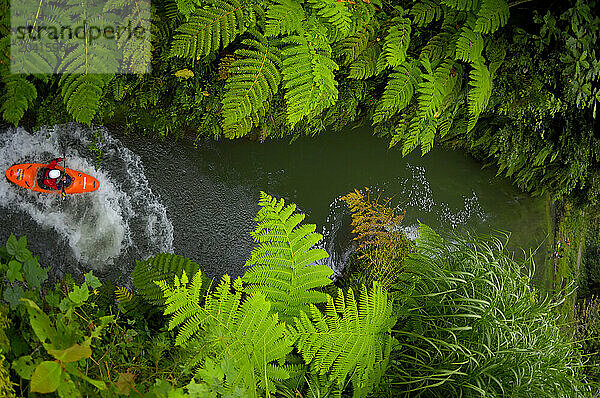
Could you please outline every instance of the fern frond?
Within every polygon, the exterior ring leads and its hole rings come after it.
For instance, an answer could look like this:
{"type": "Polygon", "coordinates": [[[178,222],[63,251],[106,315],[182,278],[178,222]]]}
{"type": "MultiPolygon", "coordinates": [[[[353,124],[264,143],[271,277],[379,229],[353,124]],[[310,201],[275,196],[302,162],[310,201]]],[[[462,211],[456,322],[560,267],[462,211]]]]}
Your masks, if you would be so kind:
{"type": "Polygon", "coordinates": [[[433,36],[421,50],[421,56],[426,56],[432,61],[442,58],[448,55],[448,51],[453,35],[453,33],[447,30],[445,30],[433,36]]]}
{"type": "Polygon", "coordinates": [[[347,3],[336,0],[308,0],[308,2],[318,15],[328,26],[332,26],[335,30],[333,35],[339,40],[345,37],[349,34],[351,26],[351,13],[348,8],[347,3]]]}
{"type": "Polygon", "coordinates": [[[411,26],[410,19],[403,17],[396,17],[391,20],[395,24],[389,29],[384,42],[383,50],[386,61],[389,66],[393,68],[401,65],[406,58],[407,50],[410,42],[411,26]]]}
{"type": "MultiPolygon", "coordinates": [[[[172,284],[175,277],[181,277],[184,271],[189,275],[196,275],[200,269],[199,265],[187,258],[177,255],[166,253],[160,253],[144,261],[137,261],[134,269],[132,273],[132,280],[138,292],[145,300],[154,305],[164,305],[163,294],[155,282],[162,280],[172,284]]],[[[209,285],[206,279],[204,284],[209,285]]]]}
{"type": "Polygon", "coordinates": [[[318,115],[324,110],[336,102],[338,96],[337,83],[334,78],[333,71],[339,69],[338,65],[331,59],[331,47],[325,42],[322,32],[310,31],[302,35],[289,36],[281,39],[285,47],[281,53],[283,66],[282,71],[283,73],[288,122],[292,128],[301,120],[308,116],[313,117],[318,115]]]}
{"type": "Polygon", "coordinates": [[[481,0],[482,2],[481,7],[477,13],[477,19],[475,23],[474,31],[486,34],[492,33],[507,23],[510,13],[508,4],[506,0],[481,0]]]}
{"type": "Polygon", "coordinates": [[[215,292],[207,296],[203,306],[198,305],[198,300],[201,290],[201,275],[195,275],[190,285],[184,272],[180,281],[176,276],[173,287],[163,281],[158,283],[164,295],[167,306],[164,315],[171,315],[169,329],[179,328],[175,344],[184,345],[194,343],[194,347],[201,347],[203,359],[217,363],[226,358],[232,361],[250,397],[264,396],[259,391],[272,392],[275,381],[289,378],[289,373],[283,365],[286,355],[292,351],[292,342],[287,336],[285,325],[279,322],[277,315],[272,313],[270,302],[260,293],[252,294],[242,302],[242,283],[239,278],[232,284],[228,275],[224,275],[215,292]]]}
{"type": "Polygon", "coordinates": [[[481,59],[484,46],[484,42],[481,34],[473,31],[467,27],[463,27],[456,43],[456,59],[471,63],[476,62],[481,59]]]}
{"type": "Polygon", "coordinates": [[[427,25],[435,20],[440,20],[443,15],[443,10],[441,6],[435,1],[431,0],[423,0],[413,6],[410,11],[410,15],[413,16],[413,21],[415,25],[421,27],[427,25]]]}
{"type": "Polygon", "coordinates": [[[376,19],[372,19],[371,23],[365,24],[360,31],[353,35],[348,37],[336,44],[335,48],[335,52],[340,54],[344,57],[343,65],[347,65],[358,59],[361,53],[366,50],[372,40],[374,40],[379,26],[376,19]]]}
{"type": "Polygon", "coordinates": [[[473,68],[469,75],[470,79],[468,84],[472,87],[468,93],[467,100],[469,112],[469,122],[467,131],[470,131],[475,125],[480,113],[486,108],[491,95],[492,86],[491,73],[483,62],[480,61],[472,64],[473,68]]]}
{"type": "Polygon", "coordinates": [[[350,64],[350,70],[348,78],[355,79],[367,79],[373,76],[377,73],[377,61],[381,52],[381,48],[378,44],[374,43],[372,45],[365,49],[355,61],[350,64]]]}
{"type": "Polygon", "coordinates": [[[246,10],[247,5],[243,5],[237,0],[214,0],[212,4],[205,8],[198,8],[190,15],[189,20],[178,27],[171,47],[170,56],[195,60],[200,59],[220,49],[226,47],[240,34],[246,32],[248,19],[244,12],[251,13],[251,10],[246,10]]]}
{"type": "Polygon", "coordinates": [[[17,126],[18,123],[22,118],[25,112],[37,97],[37,91],[35,86],[22,75],[14,74],[1,77],[4,85],[3,94],[0,99],[1,105],[0,109],[2,112],[4,120],[17,126]]]}
{"type": "Polygon", "coordinates": [[[66,105],[67,110],[73,117],[75,121],[89,125],[99,108],[104,86],[110,81],[113,75],[87,74],[66,74],[61,76],[60,83],[63,100],[66,105]]]}
{"type": "Polygon", "coordinates": [[[303,32],[303,22],[305,19],[305,14],[301,5],[294,0],[276,0],[276,4],[271,4],[268,9],[266,16],[267,18],[265,32],[265,36],[269,36],[269,37],[294,34],[303,32]]]}
{"type": "Polygon", "coordinates": [[[226,136],[231,138],[245,136],[252,127],[258,125],[259,119],[263,117],[271,99],[277,92],[281,80],[281,76],[278,68],[282,65],[278,54],[279,50],[258,31],[252,33],[253,38],[245,40],[241,43],[248,47],[247,49],[238,49],[235,54],[239,58],[231,64],[232,73],[225,85],[225,92],[222,99],[222,111],[224,120],[223,127],[226,136]]]}
{"type": "Polygon", "coordinates": [[[304,214],[295,212],[296,206],[292,204],[285,206],[284,199],[278,200],[262,192],[259,203],[261,207],[255,219],[257,226],[251,235],[258,246],[252,250],[251,255],[245,266],[250,267],[241,279],[248,284],[246,290],[251,293],[258,292],[265,295],[272,303],[272,309],[279,314],[282,320],[289,321],[303,311],[308,311],[309,305],[326,301],[327,294],[314,290],[332,283],[329,277],[333,272],[329,267],[315,263],[329,255],[323,250],[313,247],[323,236],[315,232],[316,226],[312,224],[300,224],[304,219],[304,214]]]}
{"type": "Polygon", "coordinates": [[[480,0],[441,0],[441,3],[447,6],[456,10],[463,11],[476,11],[479,7],[480,0]]]}
{"type": "Polygon", "coordinates": [[[313,374],[326,374],[339,385],[343,385],[349,376],[353,375],[352,380],[356,388],[363,388],[374,375],[376,363],[384,359],[394,341],[390,333],[396,319],[392,315],[392,304],[386,293],[376,281],[369,291],[363,286],[357,303],[351,288],[346,294],[339,289],[335,301],[330,295],[324,315],[312,304],[309,315],[303,312],[295,321],[296,346],[313,374]]]}
{"type": "Polygon", "coordinates": [[[115,290],[115,295],[118,302],[128,302],[132,300],[133,296],[131,292],[125,287],[117,287],[115,290]]]}
{"type": "Polygon", "coordinates": [[[394,72],[390,75],[390,79],[387,83],[383,94],[381,100],[378,105],[373,116],[373,123],[376,124],[389,119],[392,116],[404,109],[410,102],[413,96],[417,81],[416,79],[419,71],[410,64],[406,64],[401,66],[394,72]]]}

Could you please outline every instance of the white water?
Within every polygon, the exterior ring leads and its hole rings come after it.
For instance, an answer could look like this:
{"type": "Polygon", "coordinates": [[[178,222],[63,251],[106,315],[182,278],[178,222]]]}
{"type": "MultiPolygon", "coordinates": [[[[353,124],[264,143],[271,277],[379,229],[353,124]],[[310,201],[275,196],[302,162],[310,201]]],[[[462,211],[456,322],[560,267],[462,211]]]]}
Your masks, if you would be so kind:
{"type": "MultiPolygon", "coordinates": [[[[71,124],[42,129],[32,134],[21,128],[4,130],[0,135],[0,170],[4,171],[14,163],[47,162],[64,154],[62,148],[66,148],[66,167],[92,175],[100,181],[100,188],[95,192],[69,196],[64,201],[57,195],[36,193],[13,185],[4,178],[0,179],[0,206],[2,210],[31,218],[47,236],[48,240],[58,242],[62,240],[67,242],[75,259],[86,268],[101,270],[105,266],[115,264],[120,255],[128,251],[137,254],[139,258],[159,252],[172,252],[173,242],[173,227],[167,216],[166,209],[149,187],[140,158],[124,146],[104,129],[94,130],[71,124]],[[89,149],[94,131],[98,131],[101,137],[102,163],[99,170],[95,170],[93,153],[89,149]]],[[[17,234],[21,231],[7,231],[17,234]]],[[[125,264],[116,264],[122,268],[125,264]]]]}

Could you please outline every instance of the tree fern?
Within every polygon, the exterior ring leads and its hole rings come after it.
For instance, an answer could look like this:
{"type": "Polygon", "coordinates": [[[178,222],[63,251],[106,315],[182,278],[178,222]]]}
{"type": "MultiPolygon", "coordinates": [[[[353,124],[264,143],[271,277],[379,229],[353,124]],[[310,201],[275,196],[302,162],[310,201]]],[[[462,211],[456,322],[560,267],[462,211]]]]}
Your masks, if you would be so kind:
{"type": "Polygon", "coordinates": [[[22,75],[14,74],[12,75],[7,75],[2,77],[2,82],[4,85],[3,94],[0,99],[1,105],[0,109],[2,112],[4,120],[15,125],[16,126],[23,116],[25,112],[37,97],[37,91],[34,85],[22,75]]]}
{"type": "Polygon", "coordinates": [[[393,68],[402,64],[406,58],[407,50],[410,42],[411,26],[410,19],[403,17],[396,17],[391,20],[395,24],[391,27],[390,27],[386,36],[383,47],[384,56],[388,65],[393,68]]]}
{"type": "MultiPolygon", "coordinates": [[[[138,292],[145,300],[154,305],[163,305],[164,302],[162,293],[154,281],[165,280],[172,283],[176,276],[181,277],[184,271],[190,275],[196,275],[200,269],[199,265],[187,258],[177,255],[166,253],[160,253],[144,261],[137,261],[134,269],[132,273],[132,280],[138,292]]],[[[205,278],[205,289],[209,283],[205,278]]]]}
{"type": "Polygon", "coordinates": [[[172,57],[188,58],[194,60],[202,58],[221,48],[226,47],[240,34],[246,31],[249,20],[249,16],[252,12],[247,5],[243,5],[237,0],[213,0],[211,6],[196,9],[190,16],[188,21],[177,28],[177,33],[174,37],[170,53],[172,57]]]}
{"type": "Polygon", "coordinates": [[[422,120],[433,116],[443,99],[443,96],[430,62],[428,58],[425,57],[420,60],[425,72],[421,74],[422,79],[418,87],[418,98],[419,116],[422,120]]]}
{"type": "Polygon", "coordinates": [[[332,72],[340,67],[331,58],[331,48],[325,40],[324,33],[313,20],[313,28],[301,35],[288,36],[282,39],[284,46],[281,55],[283,62],[283,72],[288,122],[292,128],[301,120],[308,116],[313,117],[318,115],[325,109],[334,104],[338,97],[337,83],[332,72]]]}
{"type": "Polygon", "coordinates": [[[510,14],[509,7],[506,0],[481,0],[481,7],[477,13],[477,18],[474,29],[475,32],[481,32],[486,34],[495,32],[499,27],[506,25],[510,14]]]}
{"type": "Polygon", "coordinates": [[[377,368],[378,362],[386,368],[390,347],[397,343],[390,335],[391,329],[397,319],[392,316],[392,304],[386,292],[375,282],[370,292],[363,286],[361,290],[358,304],[351,288],[345,295],[340,288],[336,299],[329,297],[324,315],[312,304],[309,314],[302,312],[300,317],[295,319],[295,331],[291,328],[296,338],[296,347],[314,374],[329,374],[329,379],[342,386],[349,377],[354,387],[355,396],[365,396],[370,391],[365,391],[364,387],[372,383],[375,375],[380,373],[377,368]]]}
{"type": "Polygon", "coordinates": [[[333,36],[338,40],[344,38],[349,34],[351,26],[351,13],[348,8],[347,3],[336,0],[308,0],[308,2],[322,20],[329,26],[334,28],[333,36]]]}
{"type": "Polygon", "coordinates": [[[467,99],[469,114],[469,121],[467,131],[469,131],[474,127],[479,115],[486,107],[490,99],[492,87],[491,75],[489,70],[484,63],[480,61],[472,64],[473,68],[469,75],[470,79],[469,84],[472,88],[469,90],[467,99]]]}
{"type": "Polygon", "coordinates": [[[302,32],[304,28],[303,28],[302,24],[305,19],[305,15],[304,10],[300,4],[294,0],[277,0],[275,4],[271,4],[268,9],[266,16],[267,18],[265,30],[265,36],[271,36],[288,35],[302,32]]]}
{"type": "Polygon", "coordinates": [[[383,94],[381,100],[378,104],[373,117],[373,123],[376,124],[388,119],[405,108],[410,102],[413,96],[417,82],[417,77],[419,73],[418,69],[414,67],[412,63],[407,63],[397,68],[397,71],[392,73],[387,83],[383,94]]]}
{"type": "Polygon", "coordinates": [[[241,42],[249,48],[236,50],[237,59],[231,65],[232,74],[227,80],[222,101],[223,106],[222,110],[224,121],[223,128],[227,137],[239,137],[248,133],[252,126],[258,125],[259,118],[263,117],[271,99],[277,93],[281,78],[278,68],[282,65],[278,55],[279,50],[258,31],[254,31],[251,39],[247,39],[241,42]]]}
{"type": "Polygon", "coordinates": [[[261,208],[254,220],[259,224],[251,234],[257,244],[245,266],[253,268],[248,269],[243,277],[243,281],[249,284],[246,289],[249,293],[261,292],[272,302],[272,310],[277,312],[282,320],[289,321],[295,316],[299,316],[300,311],[308,311],[310,304],[326,302],[327,294],[314,290],[331,284],[329,277],[333,272],[329,267],[314,263],[328,256],[324,250],[313,247],[323,236],[315,232],[316,226],[312,224],[301,224],[305,217],[304,213],[295,213],[296,205],[292,204],[286,206],[283,199],[278,200],[262,192],[259,203],[261,208]]]}
{"type": "Polygon", "coordinates": [[[440,0],[443,4],[451,8],[461,11],[476,11],[479,7],[480,0],[440,0]]]}
{"type": "Polygon", "coordinates": [[[413,21],[415,25],[420,27],[427,25],[433,21],[442,19],[443,14],[443,10],[441,6],[435,1],[431,0],[423,0],[413,5],[410,11],[410,15],[413,17],[413,21]]]}
{"type": "Polygon", "coordinates": [[[347,78],[356,79],[367,79],[377,74],[377,63],[381,51],[381,47],[377,43],[373,43],[372,45],[365,49],[355,61],[350,64],[350,71],[347,78]]]}
{"type": "Polygon", "coordinates": [[[343,64],[347,65],[358,59],[362,52],[366,50],[369,45],[375,38],[378,32],[379,25],[376,19],[372,19],[371,23],[364,25],[362,29],[353,35],[346,38],[337,43],[335,47],[335,52],[339,54],[343,57],[343,64]]]}
{"type": "Polygon", "coordinates": [[[114,75],[90,74],[66,74],[61,76],[59,83],[61,87],[62,96],[68,112],[72,115],[75,121],[87,124],[89,125],[99,108],[104,86],[107,84],[114,75]]]}
{"type": "Polygon", "coordinates": [[[484,46],[484,42],[480,33],[475,32],[467,27],[463,27],[456,43],[456,59],[471,63],[481,59],[484,46]]]}
{"type": "Polygon", "coordinates": [[[205,368],[209,358],[212,363],[217,363],[227,357],[239,372],[238,376],[246,387],[249,397],[262,396],[260,390],[270,393],[274,391],[274,382],[289,378],[289,372],[281,365],[292,348],[292,341],[287,336],[285,325],[279,322],[277,315],[271,313],[271,303],[260,293],[253,294],[242,301],[242,281],[238,278],[232,285],[228,275],[224,275],[221,282],[214,293],[207,296],[204,305],[199,305],[203,275],[199,271],[189,284],[185,271],[181,278],[175,277],[174,288],[162,280],[157,283],[164,295],[166,306],[164,313],[171,316],[169,323],[169,330],[179,327],[175,344],[186,346],[193,344],[202,351],[205,368]]]}
{"type": "Polygon", "coordinates": [[[421,56],[426,56],[432,61],[442,58],[448,55],[448,50],[450,46],[450,43],[453,37],[453,33],[447,30],[445,30],[432,37],[422,49],[421,52],[421,56]]]}

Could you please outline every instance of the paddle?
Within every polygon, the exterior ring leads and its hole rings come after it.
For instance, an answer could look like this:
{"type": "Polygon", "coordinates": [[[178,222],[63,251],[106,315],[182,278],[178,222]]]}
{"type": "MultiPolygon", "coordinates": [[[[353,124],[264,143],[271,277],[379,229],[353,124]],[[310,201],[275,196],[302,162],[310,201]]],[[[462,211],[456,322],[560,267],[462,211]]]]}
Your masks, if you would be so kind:
{"type": "Polygon", "coordinates": [[[66,155],[66,153],[63,149],[63,167],[62,184],[61,195],[63,200],[67,199],[66,198],[65,186],[66,182],[66,159],[65,161],[66,155]]]}

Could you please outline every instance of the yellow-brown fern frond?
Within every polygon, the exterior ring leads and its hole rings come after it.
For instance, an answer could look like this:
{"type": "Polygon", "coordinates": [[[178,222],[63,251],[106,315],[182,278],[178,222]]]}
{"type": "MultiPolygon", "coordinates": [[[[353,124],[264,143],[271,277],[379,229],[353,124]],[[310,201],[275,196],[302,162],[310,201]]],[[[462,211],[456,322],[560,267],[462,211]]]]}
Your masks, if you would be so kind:
{"type": "Polygon", "coordinates": [[[372,199],[370,190],[365,187],[366,196],[361,192],[356,190],[340,198],[347,203],[352,214],[352,222],[353,232],[356,236],[353,238],[360,243],[359,249],[363,249],[374,241],[377,237],[389,234],[398,226],[404,217],[406,211],[397,212],[397,208],[391,208],[389,205],[391,198],[387,197],[382,197],[379,193],[372,199]]]}
{"type": "Polygon", "coordinates": [[[133,299],[133,295],[130,290],[129,290],[125,287],[117,287],[115,291],[115,295],[116,297],[118,302],[123,303],[131,301],[133,299]]]}

